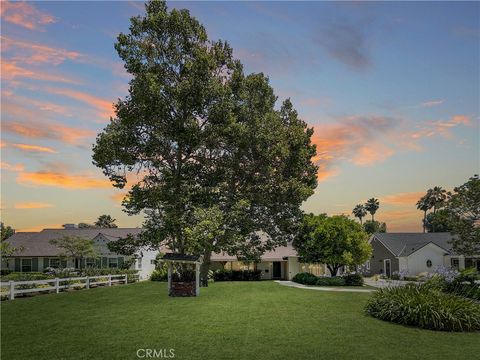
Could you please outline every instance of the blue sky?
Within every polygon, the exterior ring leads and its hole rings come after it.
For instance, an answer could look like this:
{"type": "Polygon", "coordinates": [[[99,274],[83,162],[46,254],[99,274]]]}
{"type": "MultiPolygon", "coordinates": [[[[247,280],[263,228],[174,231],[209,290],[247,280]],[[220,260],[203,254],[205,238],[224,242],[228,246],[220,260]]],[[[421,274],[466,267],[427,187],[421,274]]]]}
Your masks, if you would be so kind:
{"type": "MultiPolygon", "coordinates": [[[[380,198],[381,206],[377,216],[392,231],[420,231],[422,213],[414,209],[416,200],[428,188],[437,185],[450,189],[479,171],[480,2],[169,2],[169,7],[186,8],[205,25],[210,38],[227,40],[234,49],[234,54],[244,63],[246,72],[263,72],[268,75],[280,101],[290,96],[299,113],[315,130],[314,141],[318,148],[319,185],[315,193],[303,206],[307,212],[350,213],[354,205],[371,197],[380,198]]],[[[97,134],[108,122],[111,102],[126,95],[129,79],[113,47],[117,33],[128,31],[129,17],[143,13],[143,2],[2,2],[2,220],[20,230],[55,227],[67,222],[93,221],[101,213],[112,214],[121,226],[140,226],[142,217],[127,217],[120,208],[121,193],[110,186],[99,170],[91,164],[91,147],[97,134]]]]}

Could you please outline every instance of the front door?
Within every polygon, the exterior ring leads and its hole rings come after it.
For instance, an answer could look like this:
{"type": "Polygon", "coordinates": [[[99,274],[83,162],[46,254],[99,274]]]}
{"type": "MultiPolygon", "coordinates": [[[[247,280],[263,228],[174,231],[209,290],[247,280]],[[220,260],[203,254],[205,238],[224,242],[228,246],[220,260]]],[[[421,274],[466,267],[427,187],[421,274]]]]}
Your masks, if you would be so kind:
{"type": "Polygon", "coordinates": [[[273,275],[272,277],[277,279],[281,278],[281,262],[273,262],[273,275]]]}
{"type": "Polygon", "coordinates": [[[391,276],[391,263],[390,259],[385,259],[384,262],[385,274],[389,279],[391,276]]]}

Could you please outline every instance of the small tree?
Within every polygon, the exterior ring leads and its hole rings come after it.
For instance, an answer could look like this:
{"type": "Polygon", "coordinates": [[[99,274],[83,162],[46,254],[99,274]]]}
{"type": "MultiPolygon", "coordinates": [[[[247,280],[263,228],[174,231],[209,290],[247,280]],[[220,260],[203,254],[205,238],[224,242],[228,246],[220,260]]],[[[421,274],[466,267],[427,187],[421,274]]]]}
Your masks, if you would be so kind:
{"type": "Polygon", "coordinates": [[[431,207],[431,205],[428,199],[428,194],[420,198],[416,204],[417,209],[422,211],[424,212],[423,223],[423,230],[424,234],[426,232],[427,212],[431,207]]]}
{"type": "Polygon", "coordinates": [[[386,223],[377,221],[367,220],[363,225],[364,230],[367,234],[371,235],[375,233],[386,233],[387,231],[386,223]]]}
{"type": "Polygon", "coordinates": [[[116,219],[114,219],[109,215],[104,215],[106,214],[99,216],[97,221],[96,221],[94,225],[99,228],[115,228],[119,227],[115,224],[116,219]]]}
{"type": "Polygon", "coordinates": [[[326,264],[332,276],[336,276],[339,268],[345,265],[360,265],[366,262],[370,258],[372,249],[367,240],[368,236],[362,229],[361,225],[345,216],[336,216],[328,217],[324,214],[320,215],[307,214],[304,218],[297,235],[293,242],[293,246],[297,251],[301,261],[307,263],[322,263],[326,264]]]}
{"type": "Polygon", "coordinates": [[[0,252],[3,257],[7,257],[12,255],[16,252],[18,251],[22,251],[23,249],[22,247],[18,248],[12,247],[10,243],[6,241],[8,238],[12,236],[15,232],[15,230],[9,226],[6,226],[2,223],[0,223],[1,231],[0,252]]]}
{"type": "Polygon", "coordinates": [[[426,228],[428,232],[452,232],[452,216],[451,212],[447,209],[441,209],[436,211],[436,213],[431,212],[427,216],[424,223],[426,228]]]}
{"type": "Polygon", "coordinates": [[[98,257],[98,253],[94,247],[94,241],[89,239],[85,239],[81,237],[77,236],[63,236],[62,238],[49,240],[51,244],[56,246],[62,250],[59,257],[66,259],[72,259],[79,258],[79,267],[81,271],[82,269],[83,260],[87,258],[94,258],[98,257]]]}

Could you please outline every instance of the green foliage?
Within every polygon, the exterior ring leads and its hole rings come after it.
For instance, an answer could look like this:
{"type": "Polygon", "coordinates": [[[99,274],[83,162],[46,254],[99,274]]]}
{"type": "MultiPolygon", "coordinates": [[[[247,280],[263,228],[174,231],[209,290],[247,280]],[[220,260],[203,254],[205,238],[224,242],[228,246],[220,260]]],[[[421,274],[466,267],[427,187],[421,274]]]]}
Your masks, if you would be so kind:
{"type": "Polygon", "coordinates": [[[261,270],[242,270],[238,271],[232,270],[218,270],[213,272],[213,277],[214,281],[257,281],[261,280],[261,270]]]}
{"type": "Polygon", "coordinates": [[[370,235],[376,233],[386,233],[387,231],[386,223],[377,221],[368,220],[363,224],[363,228],[366,233],[370,235]]]}
{"type": "Polygon", "coordinates": [[[114,219],[109,215],[107,215],[103,214],[105,215],[100,215],[94,225],[99,228],[115,228],[119,227],[115,224],[116,219],[114,219]]]}
{"type": "MultiPolygon", "coordinates": [[[[77,236],[64,236],[57,239],[53,239],[49,241],[52,245],[54,245],[59,248],[61,251],[59,255],[61,258],[70,259],[80,258],[81,260],[85,258],[94,258],[98,257],[98,251],[94,247],[94,241],[89,239],[85,239],[81,237],[77,236]]],[[[80,269],[82,266],[83,261],[80,261],[80,269]]]]}
{"type": "Polygon", "coordinates": [[[361,225],[354,221],[344,216],[336,216],[328,217],[324,214],[320,215],[306,214],[300,226],[297,235],[293,242],[294,249],[296,249],[301,261],[307,263],[325,263],[334,277],[339,268],[344,265],[361,265],[370,258],[372,249],[368,241],[368,236],[362,229],[361,225]]]}
{"type": "Polygon", "coordinates": [[[364,282],[363,276],[360,274],[356,273],[354,274],[347,274],[342,276],[342,277],[345,281],[345,285],[348,286],[363,286],[364,282]]]}
{"type": "Polygon", "coordinates": [[[8,274],[1,277],[2,281],[27,281],[42,280],[55,278],[55,276],[45,274],[38,272],[12,272],[8,274]]]}
{"type": "Polygon", "coordinates": [[[0,222],[1,235],[0,246],[0,253],[3,257],[12,255],[16,252],[20,252],[24,249],[22,247],[16,248],[12,247],[9,242],[5,241],[15,233],[15,230],[9,226],[5,226],[3,222],[0,222]]]}
{"type": "Polygon", "coordinates": [[[365,205],[361,204],[357,204],[354,208],[352,212],[352,214],[360,220],[360,223],[362,223],[362,219],[366,216],[367,212],[365,205]]]}
{"type": "Polygon", "coordinates": [[[453,228],[452,225],[452,215],[448,209],[441,209],[436,211],[436,213],[431,212],[426,216],[425,221],[425,227],[428,232],[451,232],[453,228]]]}
{"type": "Polygon", "coordinates": [[[122,189],[126,184],[128,175],[135,172],[140,179],[131,188],[123,203],[128,214],[145,213],[144,231],[134,246],[148,245],[154,247],[166,244],[173,252],[207,254],[210,246],[253,260],[264,252],[286,242],[301,215],[300,206],[312,194],[317,182],[317,168],[311,161],[316,152],[311,140],[313,130],[299,118],[290,101],[286,100],[278,111],[275,107],[276,97],[267,77],[262,74],[244,75],[241,63],[233,58],[231,47],[226,42],[209,40],[204,27],[186,10],[167,10],[166,2],[153,1],[146,3],[146,14],[132,19],[129,33],[119,35],[115,47],[128,73],[132,75],[128,97],[116,103],[114,119],[98,136],[93,151],[93,161],[116,186],[122,189]],[[258,235],[259,230],[269,235],[263,242],[258,235]],[[218,213],[223,227],[217,227],[218,213]],[[208,229],[204,234],[200,229],[208,229]]]}
{"type": "Polygon", "coordinates": [[[155,269],[152,273],[150,277],[150,281],[167,281],[168,279],[168,272],[163,270],[164,269],[155,269]]]}
{"type": "Polygon", "coordinates": [[[409,284],[404,286],[387,288],[381,289],[375,292],[366,305],[366,312],[372,316],[384,320],[405,325],[415,326],[426,329],[446,331],[475,331],[480,330],[480,304],[465,298],[451,294],[447,294],[427,284],[418,285],[414,284],[409,284]]]}
{"type": "Polygon", "coordinates": [[[3,222],[0,222],[1,238],[1,240],[2,242],[7,239],[15,233],[15,230],[9,226],[5,226],[3,222]]]}
{"type": "Polygon", "coordinates": [[[319,286],[343,286],[347,285],[345,279],[342,277],[338,276],[335,276],[331,277],[319,277],[317,280],[316,285],[319,286]]]}
{"type": "Polygon", "coordinates": [[[367,212],[371,214],[372,218],[372,222],[375,221],[374,218],[374,216],[377,210],[379,209],[380,205],[379,200],[374,198],[369,198],[365,204],[365,208],[367,212]]]}
{"type": "Polygon", "coordinates": [[[309,285],[316,285],[317,283],[318,277],[310,273],[305,272],[303,273],[298,273],[294,276],[292,280],[295,282],[302,284],[309,285]]]}

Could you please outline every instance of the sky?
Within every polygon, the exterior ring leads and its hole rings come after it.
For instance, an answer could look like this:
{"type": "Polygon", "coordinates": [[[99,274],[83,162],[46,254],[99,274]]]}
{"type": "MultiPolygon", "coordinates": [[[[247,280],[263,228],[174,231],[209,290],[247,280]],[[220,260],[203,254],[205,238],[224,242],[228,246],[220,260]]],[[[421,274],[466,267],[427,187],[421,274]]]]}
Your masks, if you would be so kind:
{"type": "MultiPolygon", "coordinates": [[[[422,230],[422,212],[415,209],[415,202],[432,186],[441,186],[450,190],[480,171],[480,110],[480,2],[168,2],[169,8],[186,8],[205,26],[210,38],[227,40],[234,50],[234,56],[243,62],[246,73],[262,72],[268,75],[280,103],[287,98],[291,99],[301,118],[314,128],[313,142],[317,145],[318,187],[302,208],[309,213],[350,214],[355,205],[373,197],[381,201],[375,220],[385,221],[389,232],[417,232],[422,230]]],[[[143,216],[127,216],[120,207],[124,191],[113,188],[101,171],[92,164],[92,146],[98,133],[108,124],[113,102],[127,95],[129,78],[114,48],[116,35],[128,31],[130,17],[144,13],[143,2],[19,2],[1,1],[1,220],[21,232],[60,227],[65,223],[93,222],[100,214],[111,214],[122,227],[141,227],[143,216]]]]}

